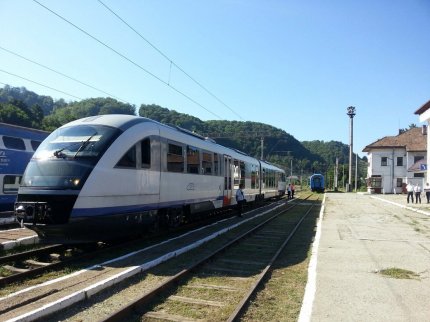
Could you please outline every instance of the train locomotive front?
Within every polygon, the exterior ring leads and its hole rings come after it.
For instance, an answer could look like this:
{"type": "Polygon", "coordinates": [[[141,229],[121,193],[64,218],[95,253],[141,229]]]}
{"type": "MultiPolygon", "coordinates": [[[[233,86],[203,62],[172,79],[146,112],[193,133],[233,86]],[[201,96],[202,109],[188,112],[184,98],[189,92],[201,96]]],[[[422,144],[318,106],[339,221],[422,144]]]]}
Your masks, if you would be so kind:
{"type": "MultiPolygon", "coordinates": [[[[42,238],[46,237],[51,241],[65,242],[70,238],[77,242],[82,237],[82,241],[99,238],[109,231],[104,232],[104,227],[113,227],[112,222],[104,222],[106,218],[88,217],[77,206],[90,178],[101,159],[105,156],[106,152],[122,134],[125,130],[121,126],[131,126],[130,122],[124,122],[122,115],[100,124],[96,122],[97,117],[89,118],[72,122],[52,132],[43,142],[36,151],[25,170],[15,205],[15,213],[18,220],[36,231],[42,238]],[[85,219],[85,225],[80,224],[85,219]]],[[[103,185],[103,179],[98,184],[103,185]]]]}

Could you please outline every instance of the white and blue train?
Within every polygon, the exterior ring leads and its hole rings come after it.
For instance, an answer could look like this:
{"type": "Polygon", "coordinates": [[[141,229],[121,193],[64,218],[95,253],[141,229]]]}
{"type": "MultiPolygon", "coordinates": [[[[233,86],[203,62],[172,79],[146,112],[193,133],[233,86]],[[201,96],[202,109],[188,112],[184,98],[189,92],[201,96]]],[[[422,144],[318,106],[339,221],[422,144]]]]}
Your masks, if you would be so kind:
{"type": "Polygon", "coordinates": [[[278,167],[217,144],[211,139],[205,138],[183,129],[172,127],[146,118],[127,115],[103,115],[76,120],[57,129],[46,138],[37,150],[27,167],[19,189],[15,210],[18,219],[38,233],[42,240],[61,242],[77,242],[107,240],[143,232],[147,229],[157,229],[160,225],[174,227],[214,212],[214,210],[235,205],[235,191],[243,182],[246,201],[253,202],[281,196],[286,192],[285,172],[278,167]]]}
{"type": "Polygon", "coordinates": [[[0,213],[9,212],[13,212],[17,194],[23,173],[31,157],[41,142],[47,137],[49,133],[38,130],[4,123],[0,123],[0,182],[1,186],[0,191],[0,213]]]}

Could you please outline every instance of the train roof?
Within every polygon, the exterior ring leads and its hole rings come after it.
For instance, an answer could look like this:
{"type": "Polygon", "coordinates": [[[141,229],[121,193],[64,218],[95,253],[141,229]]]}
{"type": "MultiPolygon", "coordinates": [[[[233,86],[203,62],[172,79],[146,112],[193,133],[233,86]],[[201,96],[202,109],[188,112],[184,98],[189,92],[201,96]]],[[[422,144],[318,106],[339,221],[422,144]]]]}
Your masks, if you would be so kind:
{"type": "Polygon", "coordinates": [[[12,124],[4,123],[0,123],[0,135],[13,136],[22,138],[33,139],[42,139],[49,135],[49,132],[27,127],[20,126],[12,124]]]}
{"type": "Polygon", "coordinates": [[[148,122],[157,122],[153,120],[139,116],[122,114],[108,114],[104,115],[100,115],[92,116],[76,120],[68,123],[61,127],[66,127],[70,126],[90,124],[95,125],[104,125],[113,127],[118,128],[124,131],[133,126],[139,123],[148,122]]]}
{"type": "Polygon", "coordinates": [[[100,125],[104,125],[118,128],[124,131],[139,123],[149,122],[157,124],[167,129],[180,132],[184,134],[212,145],[217,146],[222,149],[228,149],[231,154],[238,154],[248,158],[251,158],[262,163],[266,168],[273,169],[278,169],[280,168],[266,161],[259,160],[241,151],[231,148],[223,146],[217,143],[213,139],[205,137],[186,129],[173,125],[167,125],[148,118],[133,115],[117,114],[108,114],[104,115],[100,115],[83,118],[73,121],[62,126],[65,127],[76,125],[83,125],[87,124],[100,125]]]}

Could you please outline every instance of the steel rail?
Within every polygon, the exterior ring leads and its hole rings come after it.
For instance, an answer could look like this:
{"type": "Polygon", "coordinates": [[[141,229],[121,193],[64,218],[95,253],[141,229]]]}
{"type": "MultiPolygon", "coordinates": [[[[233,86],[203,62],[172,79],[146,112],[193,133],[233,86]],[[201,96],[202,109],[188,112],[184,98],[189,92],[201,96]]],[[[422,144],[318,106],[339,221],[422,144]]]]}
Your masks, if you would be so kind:
{"type": "MultiPolygon", "coordinates": [[[[290,205],[285,204],[287,207],[278,211],[273,215],[256,226],[240,235],[226,244],[220,247],[192,265],[187,268],[182,270],[161,284],[156,286],[139,298],[113,313],[105,319],[100,321],[107,322],[126,321],[130,315],[139,311],[139,308],[150,302],[153,298],[174,285],[180,280],[197,268],[201,266],[220,253],[232,245],[237,243],[244,238],[276,218],[283,213],[290,210],[300,204],[300,203],[290,205]]],[[[309,194],[303,201],[308,199],[313,194],[309,194]]]]}
{"type": "Polygon", "coordinates": [[[287,237],[275,254],[271,259],[268,264],[265,268],[259,275],[257,279],[250,289],[248,293],[245,295],[227,321],[230,322],[236,321],[243,311],[246,305],[249,301],[251,297],[255,292],[259,285],[260,285],[267,274],[271,269],[273,264],[279,256],[280,254],[291,239],[293,237],[305,218],[306,218],[311,211],[315,205],[312,205],[295,226],[291,233],[287,237]]]}

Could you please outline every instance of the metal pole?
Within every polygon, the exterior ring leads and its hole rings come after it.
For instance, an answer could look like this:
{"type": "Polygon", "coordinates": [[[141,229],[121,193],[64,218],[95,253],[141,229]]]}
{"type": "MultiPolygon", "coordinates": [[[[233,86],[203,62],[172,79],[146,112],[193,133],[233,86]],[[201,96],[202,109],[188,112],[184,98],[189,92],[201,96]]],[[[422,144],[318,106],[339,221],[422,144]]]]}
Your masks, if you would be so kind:
{"type": "Polygon", "coordinates": [[[350,141],[349,160],[349,170],[348,187],[347,192],[350,192],[352,181],[352,165],[353,161],[352,157],[353,153],[353,118],[355,115],[355,107],[351,106],[347,108],[347,114],[350,118],[350,141]]]}
{"type": "Polygon", "coordinates": [[[263,151],[264,145],[264,137],[261,137],[261,160],[265,160],[263,159],[264,155],[263,151]]]}
{"type": "Polygon", "coordinates": [[[355,172],[355,192],[357,192],[357,181],[358,165],[358,154],[356,154],[355,172]]]}

